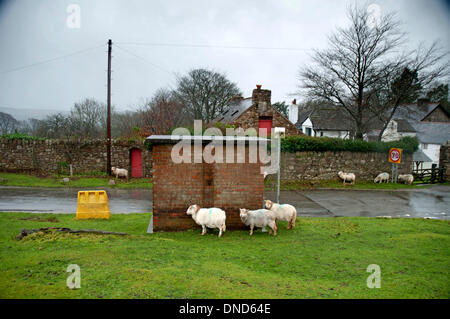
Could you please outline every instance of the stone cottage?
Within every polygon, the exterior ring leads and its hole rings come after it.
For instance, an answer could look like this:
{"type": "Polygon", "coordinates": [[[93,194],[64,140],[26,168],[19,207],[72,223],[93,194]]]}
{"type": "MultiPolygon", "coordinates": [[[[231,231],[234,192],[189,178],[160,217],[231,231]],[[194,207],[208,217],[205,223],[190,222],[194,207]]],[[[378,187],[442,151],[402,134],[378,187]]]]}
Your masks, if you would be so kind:
{"type": "Polygon", "coordinates": [[[261,89],[261,85],[257,85],[257,88],[253,90],[252,97],[244,98],[240,96],[234,97],[233,98],[230,104],[219,116],[209,123],[210,127],[219,123],[223,125],[233,125],[237,128],[241,128],[245,130],[249,128],[253,128],[257,130],[261,128],[266,128],[269,133],[271,128],[278,127],[286,127],[286,135],[302,135],[303,133],[281,113],[271,105],[271,91],[266,89],[261,89]]]}

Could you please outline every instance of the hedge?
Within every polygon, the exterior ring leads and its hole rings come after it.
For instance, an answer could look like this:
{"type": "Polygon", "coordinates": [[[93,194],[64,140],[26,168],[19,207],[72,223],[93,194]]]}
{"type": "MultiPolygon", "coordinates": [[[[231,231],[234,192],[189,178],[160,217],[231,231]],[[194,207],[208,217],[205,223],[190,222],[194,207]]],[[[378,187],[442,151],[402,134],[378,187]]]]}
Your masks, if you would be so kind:
{"type": "Polygon", "coordinates": [[[0,139],[17,140],[46,140],[46,138],[38,137],[34,136],[30,136],[26,134],[18,133],[14,133],[10,134],[6,134],[0,135],[0,139]]]}
{"type": "Polygon", "coordinates": [[[385,142],[369,142],[361,140],[342,139],[338,138],[321,137],[299,136],[289,136],[282,140],[281,147],[282,151],[284,152],[319,151],[319,152],[330,151],[370,152],[388,153],[389,149],[394,147],[403,149],[403,152],[410,154],[414,153],[418,148],[419,143],[416,137],[404,137],[397,141],[385,142]]]}

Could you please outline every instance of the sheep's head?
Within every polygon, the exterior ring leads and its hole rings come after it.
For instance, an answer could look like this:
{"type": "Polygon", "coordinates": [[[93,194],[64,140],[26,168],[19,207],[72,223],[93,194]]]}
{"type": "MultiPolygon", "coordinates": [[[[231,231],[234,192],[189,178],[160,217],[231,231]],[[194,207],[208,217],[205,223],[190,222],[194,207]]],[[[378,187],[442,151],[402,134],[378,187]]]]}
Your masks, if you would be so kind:
{"type": "Polygon", "coordinates": [[[186,215],[195,215],[198,211],[200,209],[199,205],[194,204],[194,205],[189,206],[189,208],[188,208],[186,213],[188,214],[186,215]]]}
{"type": "Polygon", "coordinates": [[[273,205],[273,202],[269,200],[265,200],[264,203],[265,203],[265,207],[270,210],[273,205]]]}
{"type": "Polygon", "coordinates": [[[339,171],[338,174],[339,176],[343,175],[343,171],[339,171]]]}
{"type": "Polygon", "coordinates": [[[114,174],[116,171],[116,167],[111,167],[111,170],[114,174]]]}
{"type": "Polygon", "coordinates": [[[247,218],[248,216],[248,212],[249,210],[244,208],[240,208],[240,217],[243,218],[247,218]]]}

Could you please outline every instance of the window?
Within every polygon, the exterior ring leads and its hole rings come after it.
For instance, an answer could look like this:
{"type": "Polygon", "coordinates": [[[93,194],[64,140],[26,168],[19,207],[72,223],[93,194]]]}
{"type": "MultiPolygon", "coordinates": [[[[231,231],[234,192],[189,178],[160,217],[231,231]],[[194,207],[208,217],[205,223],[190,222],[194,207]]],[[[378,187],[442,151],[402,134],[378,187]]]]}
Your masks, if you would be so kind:
{"type": "Polygon", "coordinates": [[[312,129],[310,128],[306,128],[306,132],[305,130],[306,135],[311,136],[312,134],[312,129]]]}
{"type": "Polygon", "coordinates": [[[427,149],[428,148],[428,144],[423,143],[425,144],[423,144],[423,149],[427,149]]]}

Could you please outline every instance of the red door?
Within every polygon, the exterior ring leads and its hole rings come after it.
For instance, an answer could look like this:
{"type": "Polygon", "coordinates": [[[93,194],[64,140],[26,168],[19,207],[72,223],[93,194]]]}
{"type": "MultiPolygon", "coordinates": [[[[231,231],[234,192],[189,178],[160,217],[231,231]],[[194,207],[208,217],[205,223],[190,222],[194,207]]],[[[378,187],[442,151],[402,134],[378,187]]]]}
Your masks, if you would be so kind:
{"type": "Polygon", "coordinates": [[[142,177],[142,151],[139,149],[132,149],[131,152],[131,177],[142,177]]]}
{"type": "MultiPolygon", "coordinates": [[[[263,128],[261,129],[266,129],[266,133],[268,137],[269,136],[271,135],[272,122],[272,118],[268,117],[266,118],[262,117],[259,119],[259,123],[258,128],[259,129],[263,128]]],[[[258,129],[258,133],[259,133],[259,131],[258,129]]]]}

